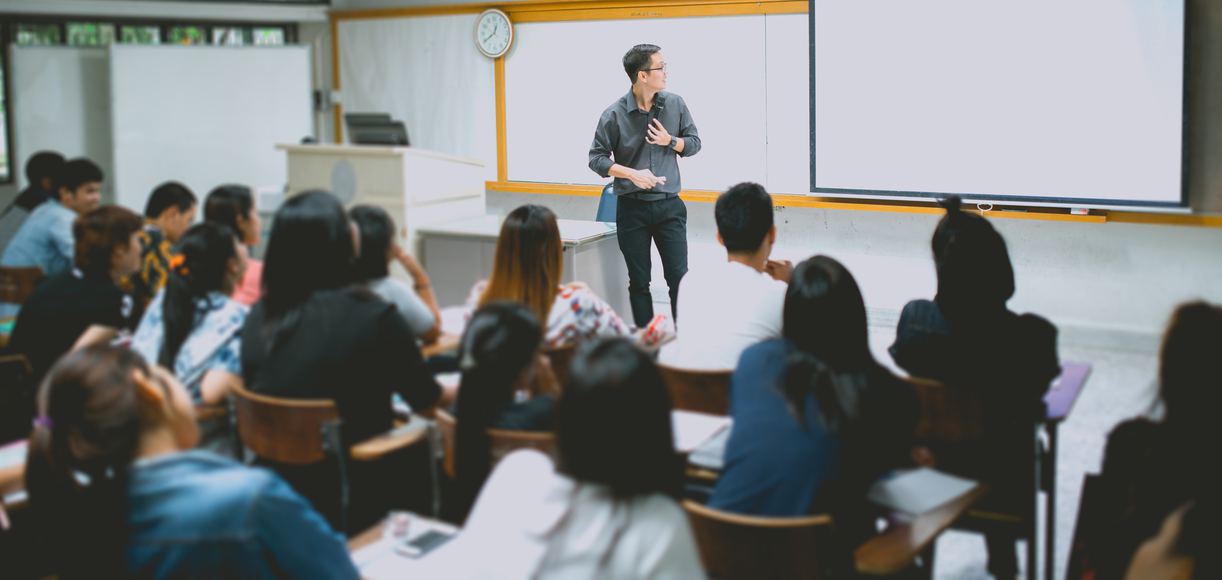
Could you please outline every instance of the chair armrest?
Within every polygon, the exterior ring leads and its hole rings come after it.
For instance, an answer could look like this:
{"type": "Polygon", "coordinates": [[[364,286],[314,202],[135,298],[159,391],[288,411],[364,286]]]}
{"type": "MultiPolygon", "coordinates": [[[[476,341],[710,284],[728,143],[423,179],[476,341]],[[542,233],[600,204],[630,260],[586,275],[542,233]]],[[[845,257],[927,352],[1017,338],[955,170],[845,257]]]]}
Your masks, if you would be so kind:
{"type": "Polygon", "coordinates": [[[453,353],[458,351],[460,344],[461,336],[447,333],[443,333],[434,344],[427,345],[422,348],[422,356],[427,359],[440,354],[453,353]]]}
{"type": "Polygon", "coordinates": [[[854,555],[857,572],[863,575],[894,575],[906,569],[912,561],[929,547],[941,532],[951,525],[987,492],[987,486],[979,483],[976,487],[944,505],[918,517],[911,522],[895,523],[882,533],[870,539],[855,550],[854,555]]]}
{"type": "Polygon", "coordinates": [[[424,420],[411,420],[403,425],[354,445],[350,449],[351,458],[358,461],[372,461],[420,442],[428,440],[428,430],[424,420]]]}

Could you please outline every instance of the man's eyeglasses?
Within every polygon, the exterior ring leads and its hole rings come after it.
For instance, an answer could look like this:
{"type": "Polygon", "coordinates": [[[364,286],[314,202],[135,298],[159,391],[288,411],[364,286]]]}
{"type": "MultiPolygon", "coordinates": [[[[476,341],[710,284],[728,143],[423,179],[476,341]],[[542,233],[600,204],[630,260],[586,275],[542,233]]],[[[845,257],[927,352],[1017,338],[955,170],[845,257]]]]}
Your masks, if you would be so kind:
{"type": "Polygon", "coordinates": [[[662,63],[660,67],[653,68],[641,69],[642,72],[649,72],[659,70],[666,71],[667,69],[667,63],[662,63]]]}

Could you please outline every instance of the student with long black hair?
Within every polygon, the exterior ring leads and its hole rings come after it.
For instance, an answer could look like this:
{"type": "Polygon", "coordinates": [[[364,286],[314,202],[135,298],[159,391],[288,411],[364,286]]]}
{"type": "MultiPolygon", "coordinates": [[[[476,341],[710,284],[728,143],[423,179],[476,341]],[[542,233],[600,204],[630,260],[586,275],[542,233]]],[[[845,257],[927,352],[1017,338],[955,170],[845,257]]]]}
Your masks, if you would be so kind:
{"type": "Polygon", "coordinates": [[[887,470],[910,463],[911,437],[917,420],[915,397],[908,387],[875,361],[869,349],[866,312],[861,293],[852,275],[835,259],[818,255],[803,262],[793,270],[784,303],[782,337],[761,342],[745,350],[731,379],[731,413],[735,423],[727,445],[724,468],[708,503],[714,508],[745,514],[768,516],[797,516],[830,511],[838,516],[837,527],[851,536],[862,536],[869,521],[858,512],[870,484],[887,470]]]}
{"type": "Polygon", "coordinates": [[[542,352],[543,334],[538,321],[523,305],[507,302],[496,302],[485,306],[475,312],[462,339],[459,357],[462,377],[457,399],[456,469],[458,484],[457,512],[464,517],[487,478],[491,459],[487,428],[545,431],[552,430],[555,404],[559,389],[542,352]]]}
{"type": "MultiPolygon", "coordinates": [[[[938,468],[985,481],[991,488],[987,501],[992,509],[1029,512],[1034,501],[1034,424],[1044,416],[1043,396],[1060,371],[1055,327],[1038,315],[1013,313],[1006,305],[1015,292],[1015,275],[1004,239],[983,216],[962,211],[960,198],[953,197],[943,202],[946,214],[936,227],[931,243],[937,275],[937,293],[933,300],[915,300],[904,306],[890,353],[897,364],[912,375],[937,380],[950,386],[978,391],[983,409],[983,441],[966,449],[934,449],[938,468]]],[[[1013,537],[995,531],[986,535],[989,552],[989,570],[995,577],[1011,577],[1018,571],[1013,537]]]]}
{"type": "Polygon", "coordinates": [[[137,329],[131,347],[149,360],[171,370],[188,389],[196,403],[215,404],[223,402],[232,385],[241,385],[240,334],[248,309],[230,297],[244,273],[247,252],[227,227],[209,223],[192,226],[181,238],[177,257],[172,261],[166,288],[155,297],[137,329]]]}
{"type": "Polygon", "coordinates": [[[399,392],[415,411],[429,410],[437,401],[441,390],[425,366],[412,331],[394,308],[364,288],[352,286],[355,232],[339,200],[328,192],[312,191],[292,197],[277,211],[267,250],[263,281],[265,295],[251,310],[242,333],[242,372],[251,391],[282,397],[334,399],[339,409],[345,441],[353,444],[392,427],[392,393],[399,392]]]}
{"type": "Polygon", "coordinates": [[[643,578],[680,579],[705,577],[684,511],[678,504],[684,467],[673,446],[671,403],[661,375],[651,359],[625,338],[594,339],[579,346],[570,367],[571,377],[558,403],[556,421],[559,462],[555,468],[549,458],[535,450],[512,452],[497,466],[481,493],[459,538],[422,562],[420,577],[471,578],[643,578]]]}
{"type": "Polygon", "coordinates": [[[189,451],[199,437],[189,393],[167,371],[147,364],[135,351],[98,344],[67,355],[51,371],[39,392],[39,410],[30,439],[26,471],[26,484],[34,523],[38,523],[47,563],[60,578],[195,577],[292,578],[357,578],[357,574],[342,540],[310,506],[275,475],[202,451],[189,451]]]}

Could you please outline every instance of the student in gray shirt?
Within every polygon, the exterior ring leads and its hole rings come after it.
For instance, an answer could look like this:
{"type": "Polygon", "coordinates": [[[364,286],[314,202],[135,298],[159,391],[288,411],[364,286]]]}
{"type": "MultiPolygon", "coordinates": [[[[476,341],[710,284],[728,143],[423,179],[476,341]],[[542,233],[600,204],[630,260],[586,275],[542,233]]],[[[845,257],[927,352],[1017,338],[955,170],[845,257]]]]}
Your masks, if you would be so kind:
{"type": "Polygon", "coordinates": [[[365,284],[368,289],[396,307],[416,336],[426,344],[435,342],[441,335],[441,318],[429,277],[415,260],[394,240],[395,223],[383,208],[360,204],[349,211],[349,215],[360,231],[359,255],[355,264],[357,281],[365,284]],[[389,277],[389,263],[392,259],[398,261],[413,279],[414,286],[410,287],[402,281],[389,277]]]}
{"type": "Polygon", "coordinates": [[[663,263],[664,274],[669,290],[673,316],[675,311],[679,281],[687,270],[686,208],[679,196],[681,184],[677,158],[694,156],[701,148],[701,141],[685,101],[676,94],[663,92],[667,82],[666,64],[658,45],[642,44],[633,47],[623,58],[624,68],[632,84],[630,91],[607,108],[600,117],[589,152],[589,167],[603,177],[614,177],[614,192],[618,197],[616,222],[619,245],[625,259],[629,275],[629,292],[634,322],[639,327],[645,327],[653,317],[652,299],[649,290],[651,267],[650,242],[656,243],[663,263]]]}

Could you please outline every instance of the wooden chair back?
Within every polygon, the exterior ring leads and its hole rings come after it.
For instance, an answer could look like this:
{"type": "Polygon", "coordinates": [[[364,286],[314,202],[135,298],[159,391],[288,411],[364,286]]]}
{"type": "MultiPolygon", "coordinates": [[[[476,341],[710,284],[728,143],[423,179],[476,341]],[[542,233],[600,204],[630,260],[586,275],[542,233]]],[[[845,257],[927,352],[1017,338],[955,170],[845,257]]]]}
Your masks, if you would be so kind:
{"type": "Polygon", "coordinates": [[[0,267],[0,302],[23,304],[33,293],[37,285],[43,277],[43,272],[40,267],[0,267]]]}
{"type": "Polygon", "coordinates": [[[234,387],[233,392],[239,437],[245,446],[258,457],[280,463],[292,465],[308,465],[323,461],[327,456],[325,429],[337,427],[339,419],[338,411],[332,400],[298,399],[286,399],[253,393],[241,387],[234,387]]]}
{"type": "Polygon", "coordinates": [[[961,444],[980,440],[983,435],[983,406],[980,398],[974,390],[949,386],[939,382],[920,378],[907,378],[906,380],[912,388],[918,399],[920,414],[916,431],[918,440],[949,444],[961,444]]]}
{"type": "MultiPolygon", "coordinates": [[[[513,451],[525,448],[536,449],[555,458],[556,448],[554,433],[545,432],[493,429],[487,430],[490,441],[491,469],[495,467],[504,457],[513,451]]],[[[444,454],[443,469],[447,476],[452,479],[456,478],[456,433],[457,425],[456,418],[445,410],[437,410],[435,419],[441,436],[444,454]]]]}
{"type": "Polygon", "coordinates": [[[507,454],[520,449],[536,449],[554,458],[556,454],[556,442],[554,433],[548,432],[493,429],[486,430],[490,440],[491,469],[495,467],[507,454]]]}
{"type": "Polygon", "coordinates": [[[455,417],[445,410],[437,409],[435,416],[435,421],[441,437],[443,452],[444,456],[443,461],[443,472],[451,479],[456,479],[455,448],[456,450],[456,421],[455,417]]]}
{"type": "Polygon", "coordinates": [[[36,387],[32,380],[32,367],[24,355],[20,354],[0,356],[0,444],[23,439],[29,435],[31,422],[35,414],[35,395],[36,387]]]}
{"type": "Polygon", "coordinates": [[[659,369],[672,399],[673,409],[691,411],[717,415],[729,415],[729,395],[731,370],[715,371],[691,370],[659,365],[659,369]]]}
{"type": "Polygon", "coordinates": [[[821,556],[828,551],[819,547],[827,545],[832,534],[832,518],[828,515],[780,518],[747,516],[725,512],[687,500],[683,505],[696,540],[705,570],[710,577],[732,579],[820,579],[831,562],[821,556]]]}
{"type": "Polygon", "coordinates": [[[569,344],[561,346],[545,348],[543,352],[547,356],[552,370],[559,384],[562,388],[568,385],[569,377],[569,370],[571,361],[576,351],[576,344],[569,344]]]}

